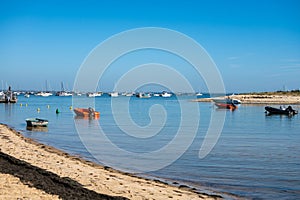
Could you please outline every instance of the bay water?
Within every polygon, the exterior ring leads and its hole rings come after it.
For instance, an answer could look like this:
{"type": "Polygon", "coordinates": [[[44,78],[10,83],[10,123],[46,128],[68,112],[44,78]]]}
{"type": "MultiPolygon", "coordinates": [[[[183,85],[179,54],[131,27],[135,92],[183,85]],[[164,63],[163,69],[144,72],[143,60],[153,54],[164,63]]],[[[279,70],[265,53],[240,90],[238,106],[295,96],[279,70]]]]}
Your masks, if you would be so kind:
{"type": "MultiPolygon", "coordinates": [[[[188,124],[183,128],[187,135],[195,131],[192,142],[186,148],[180,157],[166,166],[158,170],[144,173],[140,176],[146,176],[180,185],[187,185],[203,191],[222,194],[228,198],[265,199],[300,199],[300,116],[296,115],[292,117],[275,115],[267,116],[264,112],[264,105],[258,105],[242,104],[234,111],[216,109],[213,104],[192,102],[195,96],[174,96],[170,98],[154,97],[147,99],[140,99],[136,97],[119,96],[114,99],[114,103],[121,105],[128,106],[129,115],[133,123],[125,124],[115,123],[114,114],[126,117],[128,113],[117,113],[119,110],[111,110],[112,98],[105,94],[97,98],[79,97],[86,107],[91,106],[101,113],[100,119],[85,119],[74,116],[72,104],[73,97],[38,97],[32,95],[29,99],[19,95],[19,101],[15,104],[0,104],[0,122],[8,125],[19,131],[25,136],[67,152],[101,164],[106,164],[95,158],[82,140],[82,134],[87,134],[90,140],[98,140],[101,135],[97,135],[97,129],[101,128],[111,142],[120,149],[139,154],[160,150],[175,138],[182,119],[180,105],[198,104],[200,117],[196,130],[192,130],[195,124],[188,124]],[[225,114],[225,122],[220,136],[211,152],[204,158],[199,158],[199,151],[206,135],[211,118],[213,112],[225,114]],[[127,135],[122,129],[133,130],[137,127],[145,127],[158,117],[159,113],[166,116],[160,128],[154,126],[153,131],[161,130],[157,134],[135,137],[127,135]],[[32,117],[44,118],[49,120],[48,128],[27,130],[25,119],[32,117]],[[159,110],[163,107],[164,111],[151,114],[153,105],[160,105],[159,110]],[[84,126],[86,133],[78,134],[78,124],[84,126]],[[59,114],[54,113],[56,109],[60,110],[59,114]]],[[[112,155],[111,149],[103,149],[100,154],[118,159],[118,155],[112,155]]],[[[130,169],[131,163],[126,163],[129,172],[135,172],[134,168],[130,169]]],[[[300,105],[292,105],[295,109],[300,110],[300,105]]],[[[153,163],[157,162],[154,157],[153,163]]]]}

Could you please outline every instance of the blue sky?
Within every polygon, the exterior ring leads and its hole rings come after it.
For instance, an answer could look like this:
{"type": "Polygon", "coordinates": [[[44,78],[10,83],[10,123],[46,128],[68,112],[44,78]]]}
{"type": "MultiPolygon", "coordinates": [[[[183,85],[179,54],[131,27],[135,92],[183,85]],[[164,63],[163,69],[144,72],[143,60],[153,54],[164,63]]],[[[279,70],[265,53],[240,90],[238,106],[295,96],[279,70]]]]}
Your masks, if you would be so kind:
{"type": "MultiPolygon", "coordinates": [[[[230,92],[271,91],[283,89],[300,89],[300,1],[204,1],[101,1],[8,1],[0,1],[0,80],[6,85],[12,85],[14,89],[33,89],[40,90],[45,88],[46,79],[50,85],[51,89],[59,90],[61,80],[65,83],[66,88],[71,89],[78,69],[90,51],[103,41],[115,34],[130,29],[144,27],[161,27],[176,30],[192,38],[205,48],[216,64],[223,78],[226,90],[230,92]]],[[[100,84],[99,89],[104,91],[111,89],[109,77],[106,83],[100,84]]],[[[202,81],[193,83],[196,89],[205,91],[206,87],[202,81]]]]}

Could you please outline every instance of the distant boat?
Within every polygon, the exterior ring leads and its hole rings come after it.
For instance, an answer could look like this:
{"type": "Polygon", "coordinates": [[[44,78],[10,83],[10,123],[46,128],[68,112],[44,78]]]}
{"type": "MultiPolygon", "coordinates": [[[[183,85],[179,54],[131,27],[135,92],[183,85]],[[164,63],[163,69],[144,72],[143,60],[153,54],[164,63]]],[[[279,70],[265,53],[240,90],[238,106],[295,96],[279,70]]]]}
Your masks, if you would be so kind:
{"type": "Polygon", "coordinates": [[[102,92],[93,92],[95,93],[90,92],[88,94],[87,92],[87,97],[97,97],[102,96],[102,92]]]}
{"type": "Polygon", "coordinates": [[[202,96],[203,94],[199,92],[195,94],[197,95],[195,96],[202,96]]]}
{"type": "Polygon", "coordinates": [[[23,95],[25,96],[23,97],[29,98],[31,96],[29,95],[31,94],[27,93],[23,95]]]}
{"type": "Polygon", "coordinates": [[[34,95],[37,96],[48,97],[53,95],[53,93],[49,92],[48,89],[48,83],[46,79],[45,86],[46,90],[44,91],[39,92],[34,95]]]}
{"type": "Polygon", "coordinates": [[[47,97],[53,95],[51,92],[39,92],[34,95],[38,96],[47,97]]]}
{"type": "Polygon", "coordinates": [[[112,97],[118,97],[119,93],[117,92],[112,92],[108,94],[112,97]]]}
{"type": "Polygon", "coordinates": [[[27,126],[30,127],[46,127],[48,124],[48,120],[37,118],[30,118],[26,119],[27,126]]]}
{"type": "Polygon", "coordinates": [[[0,99],[0,103],[17,103],[18,99],[17,100],[17,95],[12,91],[10,85],[8,89],[6,92],[2,93],[1,94],[0,99]]]}
{"type": "Polygon", "coordinates": [[[172,94],[165,91],[163,91],[161,95],[161,97],[167,98],[172,96],[172,94]]]}
{"type": "Polygon", "coordinates": [[[57,96],[70,96],[74,95],[70,92],[60,91],[61,92],[57,92],[56,95],[57,96]]]}
{"type": "Polygon", "coordinates": [[[136,97],[141,98],[150,98],[151,96],[151,94],[149,93],[140,93],[136,94],[136,97]]]}
{"type": "Polygon", "coordinates": [[[94,110],[94,109],[90,107],[88,108],[74,108],[74,111],[77,116],[84,117],[92,117],[99,118],[100,116],[100,112],[94,110]]]}
{"type": "Polygon", "coordinates": [[[56,95],[57,96],[72,96],[73,94],[74,93],[68,92],[67,93],[64,89],[64,86],[62,81],[61,84],[61,91],[57,92],[56,95]]]}
{"type": "Polygon", "coordinates": [[[265,107],[266,112],[270,115],[274,114],[287,115],[291,116],[292,115],[298,114],[298,111],[293,109],[291,106],[289,106],[285,109],[280,106],[280,108],[276,108],[268,106],[265,107]]]}
{"type": "Polygon", "coordinates": [[[120,94],[123,96],[130,97],[134,95],[134,93],[132,92],[124,92],[120,94]]]}
{"type": "Polygon", "coordinates": [[[125,95],[126,97],[130,97],[134,95],[134,93],[130,92],[126,92],[125,95]]]}

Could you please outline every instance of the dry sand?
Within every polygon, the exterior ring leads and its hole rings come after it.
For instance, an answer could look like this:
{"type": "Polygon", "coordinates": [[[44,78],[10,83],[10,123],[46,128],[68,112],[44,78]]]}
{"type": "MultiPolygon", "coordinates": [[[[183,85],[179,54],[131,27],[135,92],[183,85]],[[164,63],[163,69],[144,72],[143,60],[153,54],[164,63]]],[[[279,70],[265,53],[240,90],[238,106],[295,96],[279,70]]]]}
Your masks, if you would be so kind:
{"type": "MultiPolygon", "coordinates": [[[[300,96],[284,95],[270,95],[252,94],[248,94],[244,95],[234,95],[229,97],[240,100],[243,104],[280,104],[284,105],[289,104],[300,104],[300,96]]],[[[193,101],[200,102],[211,102],[212,100],[212,98],[200,98],[193,101]]]]}
{"type": "Polygon", "coordinates": [[[5,125],[0,124],[0,199],[160,199],[164,200],[169,199],[220,199],[221,197],[217,195],[208,195],[182,186],[177,187],[157,181],[141,178],[135,176],[130,174],[120,172],[107,167],[104,167],[68,154],[51,147],[38,143],[31,139],[26,138],[16,131],[5,125]]]}

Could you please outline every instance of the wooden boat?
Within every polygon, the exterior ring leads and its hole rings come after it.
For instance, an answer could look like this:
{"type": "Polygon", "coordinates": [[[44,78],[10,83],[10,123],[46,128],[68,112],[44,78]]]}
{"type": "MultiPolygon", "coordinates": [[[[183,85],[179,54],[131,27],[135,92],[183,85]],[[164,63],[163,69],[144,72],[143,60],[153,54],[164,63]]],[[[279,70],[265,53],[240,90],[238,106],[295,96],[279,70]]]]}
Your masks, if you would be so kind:
{"type": "Polygon", "coordinates": [[[37,118],[30,118],[26,119],[27,126],[30,127],[46,127],[48,124],[48,120],[37,118]]]}
{"type": "Polygon", "coordinates": [[[100,112],[95,111],[93,108],[74,108],[74,111],[77,116],[86,117],[92,117],[99,118],[100,116],[100,112]]]}
{"type": "Polygon", "coordinates": [[[267,113],[271,115],[274,114],[287,115],[291,116],[292,115],[298,114],[298,111],[293,109],[291,106],[289,106],[285,109],[281,108],[283,107],[278,108],[270,107],[271,106],[266,106],[265,109],[267,113]]]}

